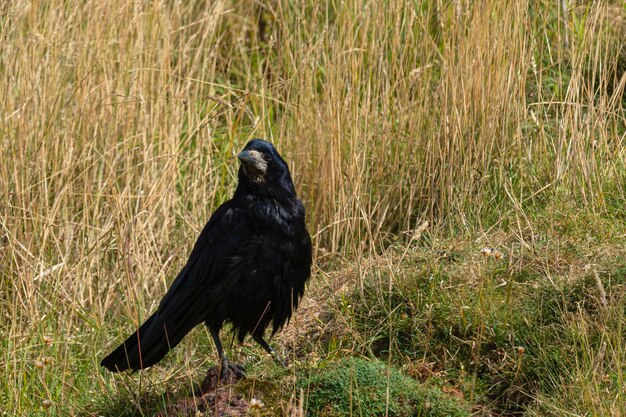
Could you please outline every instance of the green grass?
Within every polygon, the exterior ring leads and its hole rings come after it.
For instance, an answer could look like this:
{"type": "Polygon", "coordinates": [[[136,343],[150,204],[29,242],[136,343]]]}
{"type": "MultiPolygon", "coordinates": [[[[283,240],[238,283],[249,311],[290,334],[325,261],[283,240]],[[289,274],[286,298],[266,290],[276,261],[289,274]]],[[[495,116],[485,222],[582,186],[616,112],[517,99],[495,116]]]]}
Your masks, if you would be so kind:
{"type": "Polygon", "coordinates": [[[571,402],[569,412],[584,414],[586,409],[602,414],[623,410],[626,405],[619,392],[621,385],[605,381],[601,385],[610,401],[598,402],[563,391],[563,387],[578,381],[582,374],[587,378],[608,379],[615,371],[621,376],[622,332],[626,262],[624,223],[612,218],[595,218],[593,225],[584,213],[571,210],[551,218],[546,210],[537,213],[543,219],[532,224],[535,239],[519,242],[515,229],[505,234],[503,230],[481,237],[479,244],[468,238],[434,240],[407,251],[404,245],[392,246],[385,254],[360,267],[360,275],[350,290],[330,298],[331,309],[342,324],[339,334],[327,335],[335,351],[354,351],[392,361],[408,369],[426,367],[431,378],[459,387],[471,401],[502,413],[520,413],[535,405],[538,396],[544,404],[571,402]],[[504,253],[503,259],[481,255],[480,247],[492,245],[504,253]],[[594,359],[605,342],[605,357],[594,359]]]}

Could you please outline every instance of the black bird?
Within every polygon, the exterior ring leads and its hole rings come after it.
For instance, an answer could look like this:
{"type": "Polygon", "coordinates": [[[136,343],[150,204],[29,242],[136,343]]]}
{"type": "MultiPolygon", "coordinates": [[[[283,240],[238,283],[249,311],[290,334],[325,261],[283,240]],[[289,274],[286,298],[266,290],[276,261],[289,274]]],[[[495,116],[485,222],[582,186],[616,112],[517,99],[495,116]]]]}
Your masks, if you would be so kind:
{"type": "Polygon", "coordinates": [[[310,276],[312,257],[311,241],[305,225],[305,210],[303,204],[298,200],[287,164],[271,143],[255,138],[249,142],[238,156],[241,163],[238,173],[238,185],[233,197],[218,208],[203,229],[193,248],[188,260],[161,301],[155,313],[121,345],[101,361],[101,365],[114,372],[130,369],[135,371],[149,367],[160,361],[169,350],[175,347],[192,328],[201,323],[207,326],[215,343],[221,363],[222,377],[228,369],[243,377],[243,368],[229,362],[223,351],[219,333],[224,323],[230,322],[241,343],[248,334],[269,353],[284,365],[282,360],[264,339],[265,329],[272,324],[272,336],[287,323],[304,292],[305,284],[310,276]]]}

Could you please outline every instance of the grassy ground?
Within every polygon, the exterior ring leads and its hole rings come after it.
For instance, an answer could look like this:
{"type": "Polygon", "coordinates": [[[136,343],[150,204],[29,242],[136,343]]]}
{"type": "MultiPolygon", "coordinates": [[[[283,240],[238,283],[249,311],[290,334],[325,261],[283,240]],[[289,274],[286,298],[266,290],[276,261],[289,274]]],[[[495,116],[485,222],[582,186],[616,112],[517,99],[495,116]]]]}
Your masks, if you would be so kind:
{"type": "Polygon", "coordinates": [[[245,398],[261,397],[267,406],[257,414],[367,415],[366,402],[375,415],[624,415],[624,286],[626,282],[626,174],[625,129],[626,9],[622,2],[484,1],[301,1],[126,2],[13,1],[0,4],[0,121],[0,325],[0,410],[9,415],[153,415],[189,393],[215,358],[206,330],[198,328],[157,367],[137,375],[111,375],[98,367],[99,359],[155,308],[212,211],[231,195],[235,182],[235,153],[252,136],[273,140],[289,162],[306,209],[315,247],[315,272],[304,303],[292,323],[273,343],[289,357],[292,365],[281,371],[254,345],[232,346],[231,353],[247,366],[251,378],[239,387],[245,398]]]}

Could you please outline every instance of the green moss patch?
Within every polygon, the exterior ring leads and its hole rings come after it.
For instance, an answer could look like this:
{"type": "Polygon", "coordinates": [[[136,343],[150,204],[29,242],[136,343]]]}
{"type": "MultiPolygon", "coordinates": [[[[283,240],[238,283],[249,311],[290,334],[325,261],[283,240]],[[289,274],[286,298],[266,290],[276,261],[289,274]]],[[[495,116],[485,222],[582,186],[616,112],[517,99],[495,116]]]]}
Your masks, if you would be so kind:
{"type": "Polygon", "coordinates": [[[468,408],[459,400],[442,392],[439,388],[423,386],[394,367],[389,367],[381,361],[371,361],[359,358],[347,358],[327,365],[326,369],[318,370],[312,375],[301,380],[299,386],[308,393],[306,409],[314,415],[333,417],[344,416],[354,416],[371,417],[384,415],[395,416],[470,416],[468,408]]]}

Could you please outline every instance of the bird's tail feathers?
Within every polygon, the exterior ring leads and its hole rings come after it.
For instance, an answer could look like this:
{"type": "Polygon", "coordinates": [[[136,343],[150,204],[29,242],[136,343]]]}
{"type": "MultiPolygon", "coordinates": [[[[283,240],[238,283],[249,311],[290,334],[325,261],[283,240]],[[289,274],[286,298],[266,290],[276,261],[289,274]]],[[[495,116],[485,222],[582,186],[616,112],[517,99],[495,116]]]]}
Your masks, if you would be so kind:
{"type": "Polygon", "coordinates": [[[138,330],[128,337],[126,341],[101,361],[101,365],[113,372],[119,372],[128,369],[135,371],[146,368],[153,365],[162,359],[169,350],[178,344],[183,337],[189,330],[185,328],[168,326],[166,322],[160,318],[157,312],[142,324],[138,330]]]}

